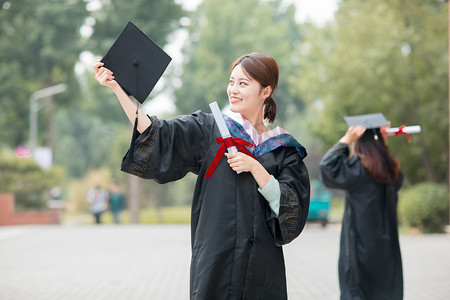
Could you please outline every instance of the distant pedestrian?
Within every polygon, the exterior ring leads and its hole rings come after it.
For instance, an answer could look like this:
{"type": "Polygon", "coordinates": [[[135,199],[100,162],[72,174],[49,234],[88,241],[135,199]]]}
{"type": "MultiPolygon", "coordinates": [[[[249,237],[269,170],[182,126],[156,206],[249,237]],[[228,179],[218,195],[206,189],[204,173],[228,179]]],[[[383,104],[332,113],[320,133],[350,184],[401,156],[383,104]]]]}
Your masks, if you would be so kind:
{"type": "Polygon", "coordinates": [[[345,135],[340,139],[338,143],[327,152],[320,163],[320,169],[323,182],[327,187],[345,190],[345,207],[342,225],[339,262],[339,279],[341,294],[340,300],[399,300],[403,298],[403,281],[402,262],[398,236],[397,209],[398,191],[401,187],[403,178],[399,163],[390,152],[381,133],[380,127],[388,125],[384,117],[372,124],[363,124],[370,119],[367,115],[361,118],[362,123],[349,127],[345,135]]]}
{"type": "Polygon", "coordinates": [[[125,199],[123,194],[120,190],[119,186],[115,183],[111,184],[111,189],[109,195],[109,208],[113,216],[114,223],[116,224],[120,224],[121,220],[121,212],[125,207],[125,199]]]}
{"type": "Polygon", "coordinates": [[[87,200],[90,204],[90,212],[93,214],[94,218],[96,224],[101,224],[101,217],[103,213],[104,212],[105,212],[108,206],[108,196],[107,192],[102,189],[99,185],[96,185],[96,186],[92,188],[88,191],[87,200]]]}

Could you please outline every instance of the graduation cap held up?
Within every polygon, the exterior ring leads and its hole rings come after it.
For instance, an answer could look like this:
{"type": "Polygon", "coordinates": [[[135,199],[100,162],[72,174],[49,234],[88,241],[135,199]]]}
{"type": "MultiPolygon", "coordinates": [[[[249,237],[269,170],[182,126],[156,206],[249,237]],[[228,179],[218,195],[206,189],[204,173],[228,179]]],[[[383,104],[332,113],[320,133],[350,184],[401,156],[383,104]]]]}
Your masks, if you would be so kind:
{"type": "Polygon", "coordinates": [[[408,126],[402,125],[401,127],[389,128],[382,128],[390,125],[382,113],[375,113],[373,114],[369,114],[353,116],[344,116],[345,120],[349,126],[357,126],[359,125],[364,127],[367,129],[374,129],[380,128],[380,132],[389,136],[407,135],[408,142],[412,142],[409,135],[411,133],[417,133],[421,132],[421,125],[408,126]]]}
{"type": "Polygon", "coordinates": [[[128,22],[116,40],[101,61],[103,62],[105,67],[109,69],[113,72],[115,79],[128,95],[132,95],[136,99],[142,104],[146,99],[164,72],[171,61],[171,57],[167,54],[150,39],[137,27],[132,22],[128,22]]]}
{"type": "Polygon", "coordinates": [[[372,113],[374,114],[369,114],[353,116],[344,116],[345,121],[346,121],[349,126],[362,126],[366,128],[367,129],[373,129],[382,127],[387,126],[389,125],[388,121],[382,113],[372,113]]]}

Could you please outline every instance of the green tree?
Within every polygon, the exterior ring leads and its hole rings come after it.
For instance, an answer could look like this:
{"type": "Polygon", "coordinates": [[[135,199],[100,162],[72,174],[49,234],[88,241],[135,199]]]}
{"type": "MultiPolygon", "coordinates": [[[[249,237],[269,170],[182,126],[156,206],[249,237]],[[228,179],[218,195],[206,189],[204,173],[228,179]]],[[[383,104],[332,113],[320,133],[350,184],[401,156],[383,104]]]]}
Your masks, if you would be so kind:
{"type": "Polygon", "coordinates": [[[58,142],[55,146],[54,159],[57,164],[66,167],[68,175],[73,178],[78,178],[84,176],[89,169],[96,169],[101,167],[110,162],[112,153],[111,149],[115,143],[116,137],[116,129],[114,124],[102,122],[102,120],[94,115],[77,109],[73,109],[69,111],[59,112],[56,119],[58,125],[55,133],[58,138],[58,142]]]}
{"type": "Polygon", "coordinates": [[[130,2],[115,0],[100,0],[101,8],[92,12],[92,15],[95,20],[94,31],[90,42],[89,47],[93,53],[103,55],[109,48],[117,37],[121,30],[129,20],[137,26],[153,40],[158,45],[162,47],[167,43],[167,39],[170,34],[181,26],[179,20],[184,14],[184,12],[179,4],[172,0],[138,0],[130,2]]]}
{"type": "MultiPolygon", "coordinates": [[[[129,143],[131,132],[129,122],[116,98],[109,89],[99,86],[95,80],[90,65],[88,70],[80,75],[81,94],[76,104],[68,111],[58,111],[58,127],[56,138],[59,142],[55,150],[55,162],[67,167],[69,176],[79,177],[84,176],[89,168],[96,168],[108,166],[113,170],[117,170],[122,157],[118,156],[116,148],[120,148],[123,156],[129,143]],[[115,145],[119,140],[123,143],[124,147],[115,145]]],[[[119,34],[121,30],[129,20],[134,23],[154,41],[161,47],[165,45],[171,32],[180,26],[179,21],[183,14],[181,7],[173,1],[140,0],[131,2],[117,1],[100,1],[101,7],[94,9],[90,8],[91,15],[86,22],[92,26],[93,33],[89,38],[85,50],[99,56],[103,56],[119,34]]]]}
{"type": "Polygon", "coordinates": [[[43,124],[47,124],[46,144],[51,145],[52,116],[58,107],[68,106],[77,99],[78,91],[78,85],[74,71],[74,66],[83,47],[81,40],[80,30],[88,13],[85,7],[86,3],[82,1],[56,0],[33,1],[29,0],[19,0],[15,1],[0,1],[0,93],[1,97],[0,106],[0,127],[9,129],[0,131],[0,139],[4,145],[14,146],[25,143],[29,138],[28,121],[29,97],[34,91],[63,82],[69,85],[68,92],[57,95],[57,100],[39,113],[40,128],[44,129],[43,124]]]}
{"type": "Polygon", "coordinates": [[[216,101],[223,107],[227,104],[226,89],[230,72],[230,65],[238,57],[249,52],[260,52],[274,57],[280,65],[280,74],[279,87],[276,93],[279,111],[278,120],[282,120],[288,110],[302,106],[301,98],[289,94],[289,77],[293,72],[292,57],[292,48],[296,46],[301,37],[301,33],[294,19],[295,9],[292,5],[281,10],[281,1],[267,1],[251,0],[243,1],[235,0],[231,1],[205,0],[194,14],[189,29],[189,42],[184,49],[186,60],[181,77],[182,86],[175,91],[176,105],[181,113],[190,113],[198,109],[209,111],[208,103],[216,101]]]}
{"type": "Polygon", "coordinates": [[[448,161],[448,51],[442,45],[447,43],[447,4],[440,1],[368,1],[349,0],[341,2],[336,17],[336,22],[321,28],[313,28],[307,34],[298,54],[301,66],[298,70],[296,93],[304,95],[309,102],[311,132],[329,148],[345,131],[347,127],[342,116],[378,112],[383,112],[394,126],[420,124],[424,130],[421,134],[412,136],[412,143],[408,145],[404,137],[389,139],[389,145],[398,158],[408,179],[413,183],[425,180],[442,182],[446,181],[448,161]]]}

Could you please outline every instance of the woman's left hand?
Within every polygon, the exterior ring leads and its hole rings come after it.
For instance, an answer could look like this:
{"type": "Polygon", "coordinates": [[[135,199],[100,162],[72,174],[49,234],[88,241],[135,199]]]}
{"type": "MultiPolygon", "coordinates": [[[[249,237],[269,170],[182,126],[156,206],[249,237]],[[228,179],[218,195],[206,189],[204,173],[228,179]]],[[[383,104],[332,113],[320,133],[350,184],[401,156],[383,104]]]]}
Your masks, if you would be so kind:
{"type": "Polygon", "coordinates": [[[235,171],[246,172],[251,172],[259,162],[253,158],[241,152],[236,152],[238,153],[225,153],[228,159],[227,161],[232,169],[235,171]]]}
{"type": "Polygon", "coordinates": [[[386,132],[386,129],[389,129],[391,127],[391,123],[392,122],[388,121],[388,125],[386,126],[380,127],[380,128],[382,135],[383,138],[385,143],[387,143],[387,140],[388,136],[386,132]]]}

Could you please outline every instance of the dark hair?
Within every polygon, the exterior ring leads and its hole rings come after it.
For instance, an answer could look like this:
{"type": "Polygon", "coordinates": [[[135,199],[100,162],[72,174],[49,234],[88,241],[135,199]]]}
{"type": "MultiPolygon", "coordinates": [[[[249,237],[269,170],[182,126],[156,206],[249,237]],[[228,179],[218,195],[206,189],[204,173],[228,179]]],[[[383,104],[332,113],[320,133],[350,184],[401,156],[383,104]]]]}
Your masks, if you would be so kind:
{"type": "Polygon", "coordinates": [[[263,54],[257,53],[250,53],[240,57],[233,62],[231,66],[231,71],[238,65],[240,64],[246,73],[261,84],[263,88],[271,85],[272,91],[270,96],[265,99],[264,106],[264,119],[268,119],[269,123],[273,123],[275,119],[277,111],[277,105],[274,99],[274,94],[278,84],[279,70],[278,64],[273,58],[263,54]]]}
{"type": "Polygon", "coordinates": [[[369,172],[371,178],[377,182],[386,183],[397,180],[400,170],[400,164],[390,152],[382,136],[379,128],[375,129],[369,129],[355,142],[355,152],[361,159],[361,161],[364,166],[369,172]]]}

